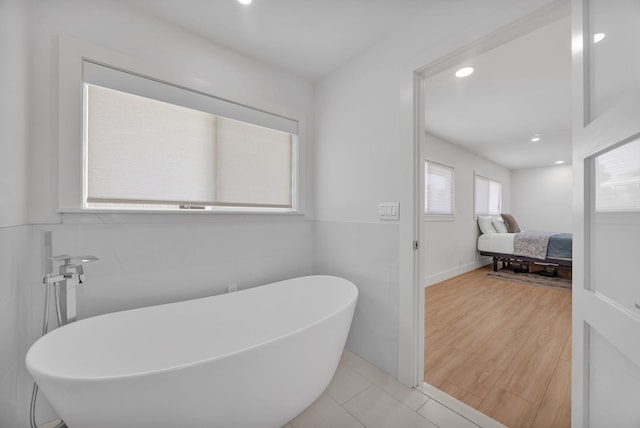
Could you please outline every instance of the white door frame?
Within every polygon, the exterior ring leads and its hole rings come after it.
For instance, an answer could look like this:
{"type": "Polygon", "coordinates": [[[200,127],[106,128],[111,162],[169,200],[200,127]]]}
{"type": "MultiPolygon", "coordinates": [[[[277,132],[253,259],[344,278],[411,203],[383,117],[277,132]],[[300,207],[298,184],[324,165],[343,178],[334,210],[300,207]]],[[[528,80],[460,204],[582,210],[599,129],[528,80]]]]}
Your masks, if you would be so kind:
{"type": "MultiPolygon", "coordinates": [[[[574,224],[573,237],[573,256],[572,279],[574,285],[572,293],[572,369],[571,378],[572,426],[583,427],[588,427],[588,396],[586,392],[588,384],[588,364],[585,364],[584,357],[589,346],[588,330],[584,327],[584,315],[580,313],[582,307],[579,303],[583,289],[588,287],[584,280],[588,277],[585,257],[588,257],[585,227],[589,222],[588,216],[589,210],[585,208],[584,197],[585,181],[584,160],[579,157],[575,148],[572,155],[573,174],[574,178],[573,187],[574,224]]],[[[585,97],[588,93],[585,85],[589,83],[588,70],[583,63],[589,60],[582,48],[582,35],[584,18],[584,0],[579,0],[580,5],[576,11],[577,2],[572,0],[572,94],[573,98],[572,113],[572,129],[581,128],[587,124],[588,117],[587,104],[585,97]]]]}
{"type": "Polygon", "coordinates": [[[425,331],[424,326],[425,313],[424,308],[424,283],[425,261],[421,255],[426,237],[423,235],[424,179],[424,167],[421,155],[421,147],[425,138],[424,109],[425,102],[424,79],[436,74],[517,38],[563,17],[569,16],[571,11],[569,1],[560,1],[538,10],[460,49],[454,51],[426,65],[416,68],[414,73],[414,217],[415,239],[421,242],[420,248],[414,253],[415,273],[414,277],[415,285],[414,289],[416,305],[414,305],[415,317],[414,357],[413,386],[420,386],[424,384],[424,356],[425,350],[424,335],[425,331]]]}

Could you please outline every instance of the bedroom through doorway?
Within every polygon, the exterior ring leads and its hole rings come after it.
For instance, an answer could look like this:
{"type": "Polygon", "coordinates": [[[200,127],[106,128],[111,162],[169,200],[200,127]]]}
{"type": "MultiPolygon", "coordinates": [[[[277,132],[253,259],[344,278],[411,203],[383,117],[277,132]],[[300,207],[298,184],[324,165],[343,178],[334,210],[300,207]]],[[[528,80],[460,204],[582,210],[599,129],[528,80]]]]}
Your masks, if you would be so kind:
{"type": "Polygon", "coordinates": [[[435,388],[463,403],[458,405],[483,414],[510,427],[571,427],[571,321],[572,317],[571,268],[572,197],[571,134],[571,23],[568,5],[559,5],[530,17],[423,70],[421,119],[424,123],[420,146],[422,219],[420,223],[421,275],[424,286],[424,388],[435,388]]]}

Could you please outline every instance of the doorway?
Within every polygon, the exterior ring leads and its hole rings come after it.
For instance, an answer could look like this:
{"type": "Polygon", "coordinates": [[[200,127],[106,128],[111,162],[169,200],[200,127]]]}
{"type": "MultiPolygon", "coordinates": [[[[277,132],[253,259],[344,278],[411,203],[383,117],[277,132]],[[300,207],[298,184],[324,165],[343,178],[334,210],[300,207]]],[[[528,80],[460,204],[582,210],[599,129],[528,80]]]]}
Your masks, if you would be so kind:
{"type": "MultiPolygon", "coordinates": [[[[515,210],[513,170],[554,169],[556,161],[564,160],[566,168],[571,169],[570,24],[568,8],[558,8],[534,19],[528,19],[423,69],[419,104],[421,181],[419,223],[422,258],[420,262],[420,279],[425,287],[424,370],[425,388],[435,387],[471,407],[482,411],[511,426],[530,426],[535,422],[542,425],[556,417],[570,422],[570,362],[571,296],[567,294],[487,279],[490,269],[482,268],[491,260],[477,255],[478,219],[480,214],[497,215],[515,210]],[[555,119],[542,124],[536,112],[545,108],[540,104],[520,102],[530,96],[539,95],[544,88],[521,88],[528,81],[521,74],[504,78],[529,61],[535,66],[532,49],[538,49],[549,64],[556,57],[540,38],[551,33],[563,37],[564,73],[563,89],[564,107],[558,103],[548,103],[547,112],[563,107],[565,112],[555,111],[555,119]],[[500,184],[498,212],[483,212],[478,189],[481,178],[500,184]],[[493,81],[486,81],[475,90],[467,83],[490,70],[499,71],[493,81]],[[556,355],[542,365],[525,354],[556,355]],[[464,66],[474,68],[473,74],[458,78],[453,73],[464,66]],[[528,323],[533,316],[548,322],[544,335],[539,326],[528,323]],[[432,173],[430,163],[448,168],[452,174],[432,173]],[[561,390],[561,400],[546,395],[552,382],[554,390],[561,390]],[[544,403],[556,402],[552,416],[546,416],[544,403]],[[519,409],[508,414],[492,413],[492,408],[519,409]],[[491,67],[500,55],[506,55],[512,62],[501,60],[491,67]],[[520,101],[506,102],[513,95],[520,96],[520,101]],[[507,347],[496,353],[498,341],[507,347]],[[504,122],[499,126],[492,120],[492,115],[504,122]],[[522,39],[531,44],[525,48],[518,44],[522,39]],[[519,374],[518,367],[530,370],[524,375],[519,374]],[[531,381],[534,377],[543,380],[539,385],[531,381]],[[454,82],[447,90],[446,79],[454,82]],[[431,190],[431,197],[425,197],[425,190],[431,190]],[[507,89],[499,88],[507,80],[507,89]]],[[[571,207],[569,202],[563,211],[566,220],[551,231],[571,232],[571,207]]],[[[517,173],[518,186],[525,188],[541,176],[527,172],[517,173]]],[[[530,229],[550,220],[525,216],[524,224],[537,222],[530,229]]],[[[527,199],[545,196],[543,191],[527,199]]],[[[531,214],[526,206],[521,209],[524,214],[531,214]]]]}

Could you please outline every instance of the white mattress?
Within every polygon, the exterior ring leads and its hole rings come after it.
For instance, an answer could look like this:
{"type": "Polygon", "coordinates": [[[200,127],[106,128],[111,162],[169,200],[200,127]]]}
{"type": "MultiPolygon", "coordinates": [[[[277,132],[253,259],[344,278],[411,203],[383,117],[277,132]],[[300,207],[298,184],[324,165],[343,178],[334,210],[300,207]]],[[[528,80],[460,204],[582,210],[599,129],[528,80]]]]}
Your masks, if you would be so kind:
{"type": "Polygon", "coordinates": [[[515,233],[487,233],[481,235],[478,239],[478,250],[488,252],[506,254],[514,254],[514,241],[515,233]]]}

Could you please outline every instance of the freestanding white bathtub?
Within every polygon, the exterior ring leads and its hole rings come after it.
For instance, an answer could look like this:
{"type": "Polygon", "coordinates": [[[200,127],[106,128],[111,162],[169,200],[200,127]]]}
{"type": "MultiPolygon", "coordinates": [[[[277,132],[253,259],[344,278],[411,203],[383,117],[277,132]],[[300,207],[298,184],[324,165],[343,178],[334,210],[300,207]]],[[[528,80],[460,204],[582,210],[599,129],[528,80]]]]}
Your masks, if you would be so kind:
{"type": "Polygon", "coordinates": [[[55,410],[70,428],[95,428],[118,427],[146,428],[281,427],[315,401],[328,385],[337,367],[350,326],[357,298],[357,289],[352,283],[342,278],[327,276],[308,276],[217,296],[108,314],[82,320],[55,330],[41,338],[31,347],[26,356],[27,368],[55,410]]]}

